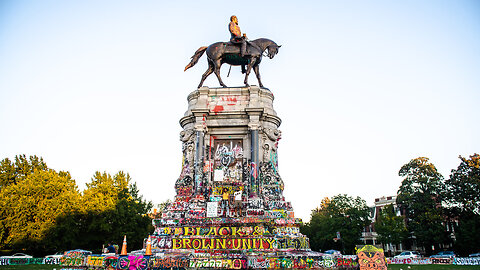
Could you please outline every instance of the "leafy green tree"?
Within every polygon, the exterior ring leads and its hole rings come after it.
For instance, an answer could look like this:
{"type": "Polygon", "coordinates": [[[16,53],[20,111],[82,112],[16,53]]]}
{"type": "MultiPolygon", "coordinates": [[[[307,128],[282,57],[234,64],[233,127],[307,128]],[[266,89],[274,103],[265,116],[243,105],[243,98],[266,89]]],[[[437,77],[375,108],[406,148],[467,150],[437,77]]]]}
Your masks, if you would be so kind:
{"type": "Polygon", "coordinates": [[[458,253],[463,255],[467,255],[472,252],[477,252],[480,241],[480,155],[474,154],[469,158],[459,157],[461,161],[457,169],[452,170],[450,177],[446,182],[446,191],[445,195],[449,210],[450,218],[458,221],[458,226],[455,227],[455,235],[456,239],[455,248],[458,253]]]}
{"type": "Polygon", "coordinates": [[[77,210],[80,199],[80,194],[74,181],[68,172],[59,172],[49,169],[47,170],[38,170],[24,172],[24,179],[10,184],[1,190],[0,195],[0,220],[1,240],[0,244],[2,248],[27,249],[37,254],[46,248],[42,242],[50,229],[56,225],[55,220],[57,216],[77,210]]]}
{"type": "Polygon", "coordinates": [[[24,155],[17,155],[14,162],[10,161],[10,159],[6,158],[0,161],[0,190],[7,186],[11,184],[15,184],[21,181],[31,174],[36,170],[41,170],[45,171],[49,169],[46,164],[41,157],[31,156],[28,158],[24,155]]]}
{"type": "Polygon", "coordinates": [[[86,211],[95,211],[100,212],[113,209],[119,199],[119,195],[125,190],[127,190],[131,179],[128,173],[126,174],[121,171],[113,176],[105,172],[101,173],[97,171],[89,184],[87,182],[87,189],[83,193],[83,205],[86,211]]]}
{"type": "Polygon", "coordinates": [[[392,204],[390,204],[381,209],[375,222],[375,230],[378,234],[378,241],[386,245],[391,244],[395,245],[399,244],[408,236],[408,232],[405,226],[404,217],[396,215],[395,210],[392,204]]]}
{"type": "Polygon", "coordinates": [[[320,250],[337,249],[352,254],[354,253],[355,245],[360,243],[361,234],[363,230],[370,222],[369,218],[370,214],[370,210],[363,199],[359,197],[354,198],[343,194],[334,196],[330,201],[327,197],[322,201],[322,205],[312,211],[310,222],[301,227],[301,231],[309,237],[312,250],[320,250]],[[337,236],[338,231],[342,238],[334,240],[337,236]]]}
{"type": "Polygon", "coordinates": [[[410,234],[414,235],[418,246],[424,246],[427,253],[431,253],[432,246],[435,246],[438,250],[439,244],[448,244],[449,240],[444,224],[444,218],[441,205],[442,199],[441,195],[444,187],[443,176],[439,173],[434,165],[430,163],[428,158],[421,157],[413,159],[399,170],[399,175],[404,178],[398,192],[397,203],[405,213],[407,222],[407,228],[410,234]]]}
{"type": "Polygon", "coordinates": [[[153,230],[150,219],[147,214],[152,206],[150,202],[145,201],[140,194],[136,184],[131,182],[130,176],[122,172],[113,175],[96,172],[83,194],[79,192],[75,182],[68,172],[58,172],[48,168],[43,159],[35,156],[18,155],[13,162],[7,158],[0,161],[0,249],[12,249],[16,251],[25,251],[38,256],[55,251],[82,248],[99,252],[103,244],[108,241],[114,241],[120,245],[124,235],[127,235],[129,250],[141,248],[145,237],[153,230]]]}
{"type": "Polygon", "coordinates": [[[88,188],[84,191],[84,204],[82,210],[68,215],[60,216],[57,223],[61,225],[50,232],[50,237],[58,239],[61,244],[61,249],[81,248],[94,251],[99,253],[102,246],[106,242],[113,242],[120,245],[124,235],[127,236],[129,250],[138,249],[142,248],[143,244],[143,239],[149,235],[153,230],[148,213],[153,205],[142,198],[135,183],[131,183],[131,177],[121,171],[112,176],[107,173],[102,173],[96,172],[90,183],[86,184],[88,188]]]}
{"type": "Polygon", "coordinates": [[[447,192],[446,194],[447,200],[452,208],[457,208],[459,212],[470,213],[480,215],[480,154],[474,154],[468,159],[460,156],[461,163],[456,170],[452,170],[450,177],[446,182],[447,192]]]}

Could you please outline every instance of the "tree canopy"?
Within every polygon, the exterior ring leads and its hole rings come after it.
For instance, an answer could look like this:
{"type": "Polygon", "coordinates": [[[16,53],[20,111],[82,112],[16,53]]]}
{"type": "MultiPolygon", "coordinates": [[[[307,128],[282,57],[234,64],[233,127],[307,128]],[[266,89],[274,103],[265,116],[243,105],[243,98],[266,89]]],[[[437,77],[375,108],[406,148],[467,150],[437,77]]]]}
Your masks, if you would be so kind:
{"type": "Polygon", "coordinates": [[[446,182],[447,191],[445,195],[450,205],[450,207],[457,208],[459,212],[475,214],[480,216],[480,155],[478,154],[471,155],[468,159],[461,156],[458,158],[462,161],[457,168],[451,171],[450,177],[446,182]]]}
{"type": "Polygon", "coordinates": [[[385,244],[399,244],[406,238],[408,233],[404,220],[404,216],[397,216],[395,212],[394,205],[390,204],[381,209],[375,222],[375,230],[378,235],[378,242],[385,244]]]}
{"type": "Polygon", "coordinates": [[[150,202],[145,201],[139,193],[136,183],[132,182],[128,173],[119,172],[113,176],[107,173],[96,172],[85,190],[81,193],[70,173],[62,171],[58,172],[47,167],[43,159],[36,156],[30,156],[20,155],[15,157],[15,163],[6,158],[0,161],[0,249],[24,250],[37,255],[44,255],[49,252],[80,248],[99,251],[106,242],[113,241],[119,243],[126,234],[129,240],[129,248],[141,248],[145,237],[152,231],[151,219],[146,215],[152,206],[150,202]]]}
{"type": "Polygon", "coordinates": [[[427,253],[431,253],[433,246],[439,247],[439,244],[448,243],[449,239],[446,233],[445,227],[443,223],[444,219],[441,206],[442,198],[442,191],[444,187],[443,176],[439,173],[434,165],[425,157],[419,157],[402,166],[398,174],[404,178],[398,191],[397,200],[406,217],[408,231],[415,236],[417,244],[424,247],[427,253]]]}
{"type": "Polygon", "coordinates": [[[321,206],[312,211],[310,222],[301,227],[301,231],[309,237],[310,241],[310,245],[313,250],[320,250],[337,249],[350,254],[354,253],[355,244],[361,244],[360,240],[363,229],[370,223],[370,210],[363,199],[359,197],[354,198],[344,194],[339,194],[330,199],[325,197],[322,201],[321,206]],[[340,239],[337,239],[337,232],[341,235],[340,239]]]}
{"type": "Polygon", "coordinates": [[[465,255],[471,252],[476,252],[480,243],[480,155],[475,154],[467,158],[460,156],[459,158],[461,161],[457,169],[452,170],[450,177],[446,182],[446,189],[445,196],[450,219],[458,221],[453,224],[459,224],[454,227],[456,240],[455,247],[458,253],[465,255]]]}

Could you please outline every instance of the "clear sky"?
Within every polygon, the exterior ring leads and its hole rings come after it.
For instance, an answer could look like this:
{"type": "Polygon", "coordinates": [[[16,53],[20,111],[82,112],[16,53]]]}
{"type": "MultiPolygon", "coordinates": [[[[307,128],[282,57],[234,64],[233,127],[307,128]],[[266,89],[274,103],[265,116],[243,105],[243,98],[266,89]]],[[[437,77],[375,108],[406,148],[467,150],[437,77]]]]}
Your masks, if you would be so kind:
{"type": "MultiPolygon", "coordinates": [[[[342,193],[364,198],[370,206],[377,197],[395,195],[401,182],[398,172],[401,166],[416,157],[428,156],[445,178],[461,163],[458,157],[480,152],[480,1],[280,1],[46,1],[0,0],[0,158],[13,158],[18,154],[42,156],[49,166],[57,170],[69,170],[81,190],[97,170],[113,174],[120,170],[130,173],[145,198],[157,203],[173,198],[175,181],[181,172],[180,120],[187,108],[187,95],[195,89],[207,65],[205,55],[193,69],[182,72],[190,58],[199,47],[230,39],[227,27],[230,15],[237,15],[241,29],[251,39],[267,37],[283,45],[275,59],[264,59],[260,67],[263,82],[275,95],[274,107],[282,121],[282,139],[279,145],[279,171],[285,183],[285,196],[292,204],[298,217],[308,221],[310,210],[318,206],[322,198],[342,193]]],[[[227,79],[228,66],[224,66],[221,73],[228,86],[241,86],[243,81],[239,67],[234,67],[227,79]]],[[[215,76],[210,76],[204,84],[211,87],[219,86],[215,76]]],[[[257,84],[255,77],[251,75],[250,84],[257,84]]]]}

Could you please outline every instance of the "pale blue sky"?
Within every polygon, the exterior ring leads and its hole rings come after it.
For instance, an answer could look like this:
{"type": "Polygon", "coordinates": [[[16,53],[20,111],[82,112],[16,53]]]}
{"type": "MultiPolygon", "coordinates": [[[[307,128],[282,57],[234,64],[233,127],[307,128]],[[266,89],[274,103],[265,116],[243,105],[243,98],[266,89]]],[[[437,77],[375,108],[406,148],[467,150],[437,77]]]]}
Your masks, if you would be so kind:
{"type": "MultiPolygon", "coordinates": [[[[402,165],[419,156],[428,156],[446,178],[459,163],[458,155],[466,156],[480,152],[479,102],[480,95],[480,1],[144,1],[0,1],[0,159],[22,154],[43,156],[50,167],[59,170],[69,170],[82,190],[97,169],[111,173],[121,170],[129,172],[146,198],[157,203],[174,197],[174,183],[180,172],[181,160],[180,127],[178,122],[187,108],[186,97],[197,85],[207,65],[204,57],[193,69],[182,71],[198,47],[229,38],[227,27],[230,15],[237,15],[241,29],[251,39],[267,37],[284,46],[273,60],[264,59],[260,68],[264,84],[275,94],[275,109],[283,121],[279,153],[280,172],[285,183],[285,196],[293,205],[298,216],[308,220],[310,210],[317,206],[323,197],[343,193],[363,197],[371,206],[375,197],[395,195],[402,179],[396,174],[402,165]]],[[[222,73],[225,84],[238,87],[243,81],[237,66],[227,79],[228,66],[224,66],[222,73]]],[[[218,87],[215,76],[210,76],[204,85],[218,87]]],[[[258,84],[253,75],[249,83],[258,84]]]]}

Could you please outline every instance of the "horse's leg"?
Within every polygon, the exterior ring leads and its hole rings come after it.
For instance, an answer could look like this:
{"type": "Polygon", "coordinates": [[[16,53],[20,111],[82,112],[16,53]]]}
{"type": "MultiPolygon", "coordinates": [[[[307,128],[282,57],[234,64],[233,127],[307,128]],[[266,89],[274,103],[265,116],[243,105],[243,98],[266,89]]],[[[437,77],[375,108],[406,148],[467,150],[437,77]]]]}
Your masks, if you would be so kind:
{"type": "Polygon", "coordinates": [[[220,60],[220,59],[213,61],[215,75],[217,76],[219,83],[222,87],[227,87],[223,82],[220,76],[220,69],[222,64],[220,60]]]}
{"type": "Polygon", "coordinates": [[[212,73],[213,73],[214,69],[214,67],[212,63],[210,62],[212,61],[208,61],[208,67],[206,71],[202,76],[202,78],[198,86],[199,89],[203,84],[203,83],[208,76],[212,73]]]}
{"type": "Polygon", "coordinates": [[[249,87],[248,81],[248,77],[251,71],[253,65],[255,65],[256,59],[252,57],[252,59],[251,57],[248,65],[247,68],[244,82],[245,86],[249,87]]]}
{"type": "Polygon", "coordinates": [[[256,75],[257,79],[259,83],[259,86],[263,88],[264,87],[261,81],[261,78],[259,70],[259,66],[258,64],[253,67],[253,68],[256,75]]]}

